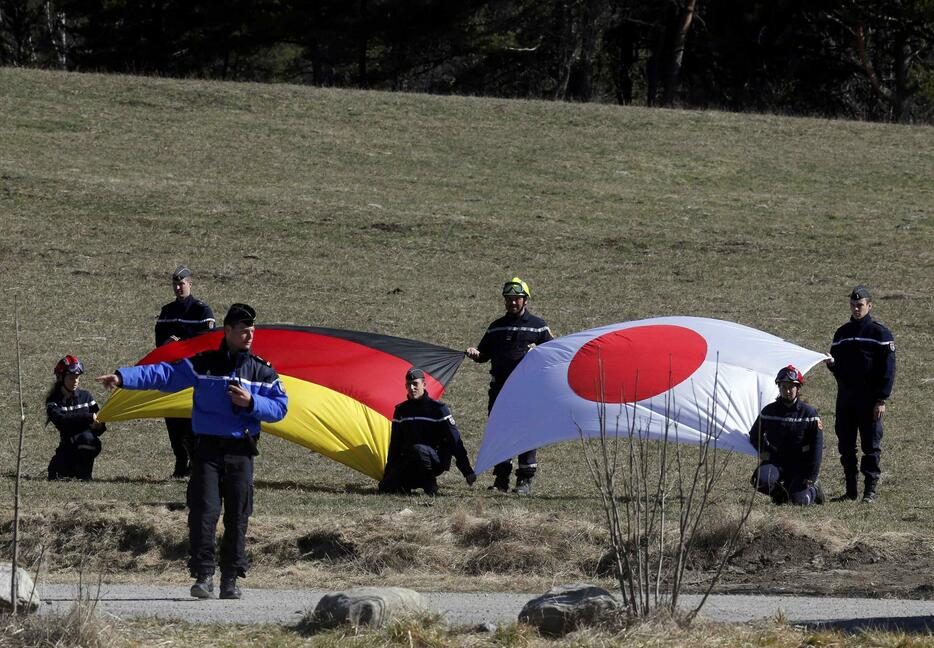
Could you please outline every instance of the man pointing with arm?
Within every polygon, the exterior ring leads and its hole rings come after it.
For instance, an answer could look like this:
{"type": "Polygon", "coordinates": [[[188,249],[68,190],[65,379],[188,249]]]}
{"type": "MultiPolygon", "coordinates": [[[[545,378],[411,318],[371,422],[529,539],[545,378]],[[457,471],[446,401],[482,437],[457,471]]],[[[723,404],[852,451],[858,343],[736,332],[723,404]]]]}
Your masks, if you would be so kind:
{"type": "Polygon", "coordinates": [[[224,319],[224,337],[219,348],[174,362],[121,368],[113,374],[97,377],[98,382],[108,388],[149,389],[172,393],[193,387],[192,427],[195,437],[191,479],[188,492],[190,556],[188,566],[195,581],[190,594],[198,598],[214,598],[213,576],[215,569],[215,532],[222,505],[224,510],[224,533],[220,550],[221,585],[219,598],[236,599],[242,596],[235,579],[246,575],[248,564],[245,547],[245,537],[253,500],[253,457],[258,454],[257,445],[261,422],[271,423],[283,419],[287,412],[288,400],[277,374],[268,362],[251,353],[256,313],[252,307],[240,303],[231,305],[224,319]]]}

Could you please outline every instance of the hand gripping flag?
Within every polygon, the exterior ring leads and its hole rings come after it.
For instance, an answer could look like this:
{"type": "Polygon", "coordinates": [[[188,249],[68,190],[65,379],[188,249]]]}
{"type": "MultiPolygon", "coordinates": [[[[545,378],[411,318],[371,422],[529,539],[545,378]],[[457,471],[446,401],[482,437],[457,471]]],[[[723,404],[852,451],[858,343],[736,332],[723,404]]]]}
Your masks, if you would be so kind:
{"type": "MultiPolygon", "coordinates": [[[[270,362],[279,374],[289,398],[288,414],[283,420],[273,424],[262,423],[262,430],[308,448],[376,479],[382,478],[388,450],[392,415],[395,405],[405,399],[404,377],[407,369],[414,365],[424,370],[427,391],[432,398],[439,398],[464,359],[463,352],[418,341],[375,334],[324,328],[270,325],[256,327],[252,351],[270,362]]],[[[191,417],[191,389],[176,393],[117,389],[97,416],[102,422],[144,418],[191,417]]],[[[175,361],[219,346],[224,332],[215,331],[159,347],[139,361],[140,365],[175,361]]]]}
{"type": "Polygon", "coordinates": [[[610,325],[561,337],[532,349],[508,378],[492,409],[475,464],[477,474],[524,451],[580,437],[578,425],[586,436],[599,436],[599,403],[606,403],[606,433],[628,435],[632,429],[652,439],[661,439],[667,426],[672,440],[677,426],[677,442],[697,443],[714,434],[717,448],[755,455],[748,434],[764,404],[779,395],[774,380],[779,370],[791,363],[805,373],[825,357],[762,331],[726,321],[693,317],[663,317],[610,325]]]}

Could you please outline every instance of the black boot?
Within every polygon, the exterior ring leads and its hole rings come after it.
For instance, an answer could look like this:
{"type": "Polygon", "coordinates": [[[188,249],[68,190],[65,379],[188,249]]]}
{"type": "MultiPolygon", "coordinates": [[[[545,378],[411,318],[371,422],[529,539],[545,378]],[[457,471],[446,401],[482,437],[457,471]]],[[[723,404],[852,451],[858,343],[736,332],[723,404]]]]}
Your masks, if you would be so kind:
{"type": "Polygon", "coordinates": [[[488,487],[488,490],[492,491],[494,490],[506,493],[509,491],[509,478],[508,474],[506,475],[496,475],[494,482],[492,486],[488,487]]]}
{"type": "Polygon", "coordinates": [[[220,599],[240,599],[242,595],[240,588],[236,586],[237,576],[222,576],[220,588],[220,599]]]}
{"type": "Polygon", "coordinates": [[[877,490],[876,492],[877,481],[868,479],[865,482],[865,486],[862,501],[865,503],[873,503],[877,498],[877,490]]]}
{"type": "Polygon", "coordinates": [[[176,459],[175,466],[172,476],[174,478],[182,478],[190,476],[190,465],[187,460],[176,459]]]}
{"type": "Polygon", "coordinates": [[[856,501],[858,498],[857,477],[855,476],[846,476],[846,489],[845,494],[832,498],[831,502],[852,501],[856,501]]]}
{"type": "Polygon", "coordinates": [[[532,477],[525,477],[523,478],[517,478],[516,488],[514,490],[515,494],[526,496],[531,494],[532,484],[532,477]]]}
{"type": "Polygon", "coordinates": [[[210,574],[204,574],[196,577],[196,581],[191,588],[190,593],[192,597],[203,599],[209,599],[214,598],[213,576],[210,574]]]}

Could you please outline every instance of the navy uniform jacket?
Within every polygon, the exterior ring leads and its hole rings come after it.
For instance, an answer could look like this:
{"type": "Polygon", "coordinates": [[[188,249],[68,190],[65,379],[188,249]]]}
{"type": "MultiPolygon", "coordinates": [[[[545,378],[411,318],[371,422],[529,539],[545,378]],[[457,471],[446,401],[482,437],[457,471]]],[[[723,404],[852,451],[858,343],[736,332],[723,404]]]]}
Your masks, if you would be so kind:
{"type": "Polygon", "coordinates": [[[230,353],[223,339],[219,348],[171,363],[161,363],[122,368],[118,370],[124,388],[174,392],[193,387],[192,427],[195,434],[229,438],[257,437],[261,422],[271,423],[283,419],[287,412],[288,400],[277,373],[266,360],[247,352],[230,353]],[[252,406],[250,410],[233,405],[227,393],[229,382],[237,382],[252,394],[252,406]]]}
{"type": "Polygon", "coordinates": [[[813,481],[818,477],[822,458],[823,440],[822,424],[815,408],[803,402],[799,398],[789,405],[780,397],[775,401],[765,406],[750,431],[750,441],[759,452],[769,452],[769,459],[763,459],[763,463],[770,463],[777,466],[783,473],[783,479],[794,478],[813,481]]]}
{"type": "Polygon", "coordinates": [[[390,443],[386,469],[387,474],[392,463],[404,460],[412,447],[417,444],[430,446],[437,452],[444,471],[448,470],[453,456],[459,470],[465,478],[473,472],[467,453],[448,406],[443,402],[430,398],[426,392],[420,399],[408,399],[395,407],[392,422],[390,443]]]}
{"type": "Polygon", "coordinates": [[[215,319],[212,309],[205,303],[190,295],[182,301],[175,300],[163,306],[156,321],[155,330],[155,340],[156,346],[161,346],[169,341],[170,336],[175,336],[181,340],[188,339],[203,331],[213,329],[215,325],[215,319]]]}
{"type": "Polygon", "coordinates": [[[865,397],[873,402],[884,402],[890,395],[895,380],[895,346],[894,339],[889,329],[868,315],[859,320],[851,320],[842,326],[835,332],[831,348],[831,354],[834,359],[834,365],[830,368],[836,379],[841,392],[865,397]]]}
{"type": "Polygon", "coordinates": [[[531,314],[526,308],[520,316],[506,315],[491,323],[477,347],[480,355],[476,362],[491,361],[491,369],[492,383],[501,386],[523,358],[528,351],[528,345],[532,343],[539,345],[554,338],[544,319],[531,314]]]}
{"type": "MultiPolygon", "coordinates": [[[[48,421],[52,422],[60,433],[60,448],[65,448],[78,442],[81,435],[89,430],[94,420],[93,415],[99,412],[99,407],[90,392],[77,388],[70,397],[61,399],[61,390],[56,390],[56,394],[46,400],[46,406],[48,421]]],[[[104,428],[92,431],[95,437],[103,434],[104,428]]]]}

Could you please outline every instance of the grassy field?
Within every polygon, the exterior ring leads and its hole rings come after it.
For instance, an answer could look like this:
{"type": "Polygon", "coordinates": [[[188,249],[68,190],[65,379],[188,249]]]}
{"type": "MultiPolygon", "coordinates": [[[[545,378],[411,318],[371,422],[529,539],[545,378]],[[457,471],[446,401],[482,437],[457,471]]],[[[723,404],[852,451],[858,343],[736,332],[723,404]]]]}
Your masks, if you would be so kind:
{"type": "MultiPolygon", "coordinates": [[[[172,297],[168,274],[181,262],[193,268],[195,292],[221,315],[234,300],[256,305],[262,321],[367,330],[463,348],[478,342],[487,323],[501,313],[501,282],[517,273],[532,285],[532,307],[559,334],[613,322],[676,314],[717,317],[763,329],[817,350],[827,350],[834,330],[848,318],[847,293],[856,282],[869,284],[876,299],[873,313],[893,330],[898,344],[898,376],[887,414],[880,502],[871,508],[839,503],[803,512],[756,503],[759,526],[801,518],[799,536],[897,546],[907,538],[929,560],[934,542],[929,446],[934,354],[934,128],[767,116],[330,90],[281,85],[230,84],[0,69],[0,269],[6,277],[0,302],[7,340],[0,347],[2,481],[10,486],[19,415],[12,298],[19,296],[24,390],[27,408],[26,541],[32,556],[44,542],[61,577],[74,570],[81,554],[96,554],[113,578],[182,581],[184,574],[184,482],[170,480],[171,453],[161,420],[111,425],[91,484],[44,482],[44,473],[58,435],[44,424],[43,400],[56,360],[67,352],[81,356],[92,375],[134,362],[151,348],[154,316],[172,297]]],[[[542,450],[535,497],[525,500],[488,495],[486,474],[472,491],[450,473],[432,507],[419,498],[379,497],[369,479],[266,434],[257,464],[256,513],[250,539],[257,565],[250,582],[293,586],[376,581],[473,589],[531,587],[588,573],[603,540],[585,466],[572,444],[542,450]],[[502,542],[493,548],[470,544],[480,526],[502,542]],[[352,540],[355,563],[334,563],[332,554],[352,540]],[[399,523],[397,512],[405,507],[414,512],[399,523]]],[[[445,396],[474,455],[485,423],[487,369],[467,362],[445,396]]],[[[834,380],[821,366],[808,377],[807,396],[822,413],[827,431],[823,476],[829,496],[839,492],[842,480],[833,433],[834,380]]],[[[740,501],[753,461],[737,456],[717,503],[727,509],[740,501]]],[[[10,496],[0,501],[3,541],[8,541],[10,496]]]]}

